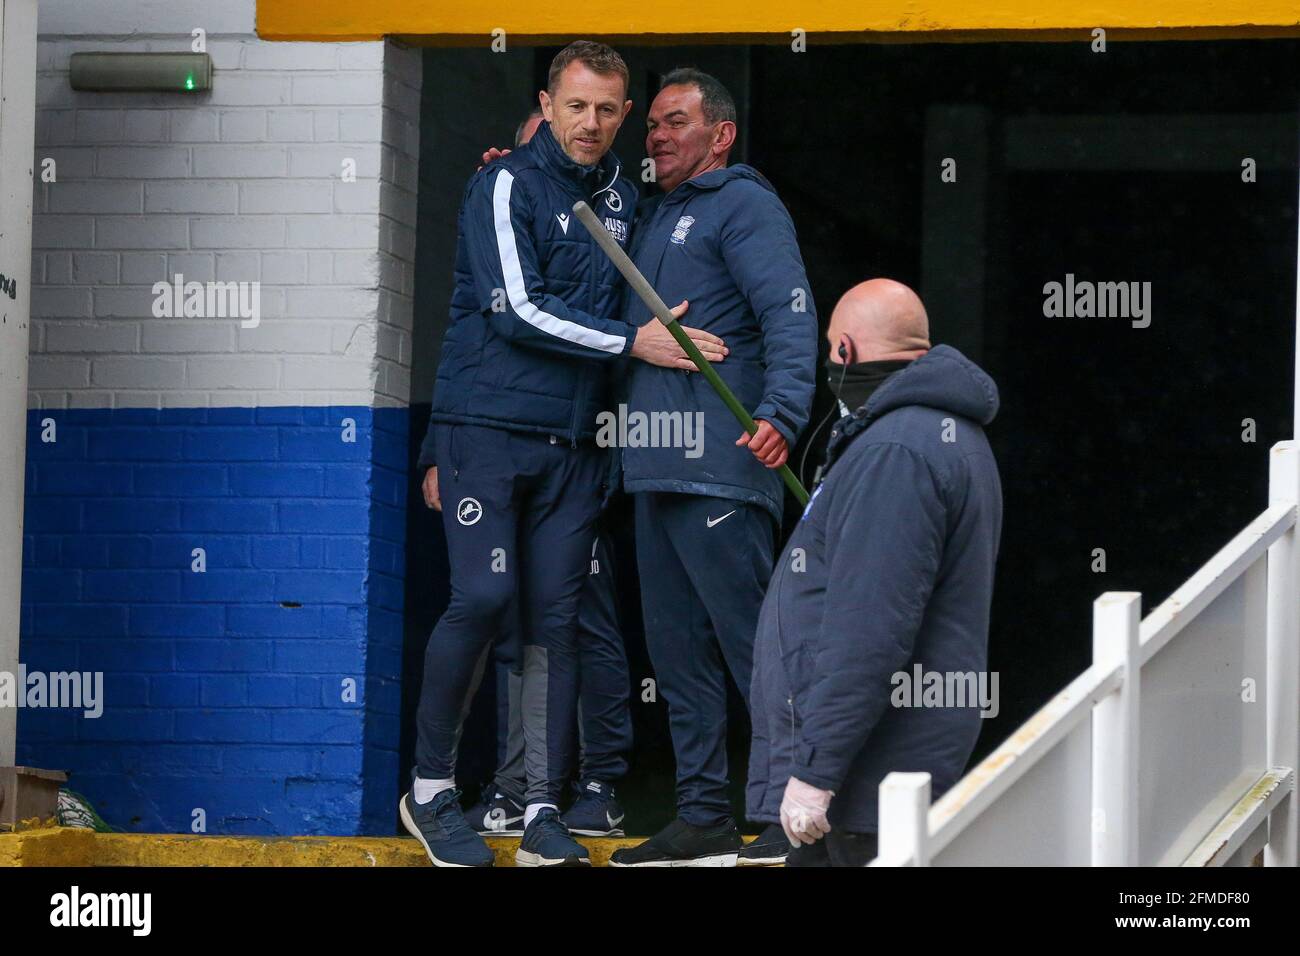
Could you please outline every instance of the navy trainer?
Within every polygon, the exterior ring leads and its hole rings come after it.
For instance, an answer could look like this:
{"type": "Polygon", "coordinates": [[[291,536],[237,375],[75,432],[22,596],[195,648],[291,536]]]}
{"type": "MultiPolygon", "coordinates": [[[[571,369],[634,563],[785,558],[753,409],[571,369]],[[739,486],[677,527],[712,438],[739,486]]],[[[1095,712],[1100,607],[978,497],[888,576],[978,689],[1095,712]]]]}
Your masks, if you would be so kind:
{"type": "Polygon", "coordinates": [[[483,837],[522,836],[525,808],[521,803],[497,790],[493,784],[489,783],[482,788],[479,801],[466,812],[465,816],[470,826],[483,837]]]}
{"type": "Polygon", "coordinates": [[[515,858],[517,866],[541,867],[552,866],[577,866],[590,865],[590,859],[587,849],[573,839],[557,811],[550,807],[543,807],[526,828],[515,858]]]}
{"type": "Polygon", "coordinates": [[[571,832],[580,835],[596,837],[612,837],[625,835],[621,825],[624,818],[623,808],[616,802],[613,786],[594,779],[582,782],[575,788],[578,795],[571,807],[560,817],[571,832]]]}
{"type": "Polygon", "coordinates": [[[399,805],[400,817],[407,831],[419,840],[435,867],[489,867],[494,865],[495,855],[482,838],[466,822],[459,805],[460,792],[454,788],[441,791],[429,803],[416,803],[411,793],[405,794],[399,805]]]}

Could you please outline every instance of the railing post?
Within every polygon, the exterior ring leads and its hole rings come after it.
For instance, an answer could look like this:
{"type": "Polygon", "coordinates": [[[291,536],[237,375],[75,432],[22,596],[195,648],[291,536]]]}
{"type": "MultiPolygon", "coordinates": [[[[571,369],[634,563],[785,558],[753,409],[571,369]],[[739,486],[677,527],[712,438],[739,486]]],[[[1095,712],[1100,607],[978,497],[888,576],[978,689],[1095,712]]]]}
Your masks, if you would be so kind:
{"type": "Polygon", "coordinates": [[[884,865],[900,865],[929,866],[929,840],[928,817],[931,800],[931,775],[923,772],[895,772],[888,774],[879,786],[879,819],[878,856],[884,865]]]}
{"type": "MultiPolygon", "coordinates": [[[[1267,767],[1289,767],[1300,774],[1300,550],[1297,526],[1293,526],[1268,549],[1266,684],[1267,729],[1267,767]]],[[[1269,815],[1269,837],[1264,856],[1265,866],[1297,866],[1297,805],[1299,800],[1294,789],[1269,815]]],[[[1269,505],[1300,503],[1300,467],[1296,441],[1274,444],[1270,456],[1269,505]]]]}
{"type": "Polygon", "coordinates": [[[1141,594],[1130,592],[1106,592],[1093,603],[1093,665],[1108,671],[1119,665],[1122,681],[1119,688],[1095,705],[1092,715],[1092,783],[1091,860],[1093,866],[1137,866],[1139,853],[1138,832],[1139,809],[1138,788],[1140,676],[1139,639],[1141,594]]]}

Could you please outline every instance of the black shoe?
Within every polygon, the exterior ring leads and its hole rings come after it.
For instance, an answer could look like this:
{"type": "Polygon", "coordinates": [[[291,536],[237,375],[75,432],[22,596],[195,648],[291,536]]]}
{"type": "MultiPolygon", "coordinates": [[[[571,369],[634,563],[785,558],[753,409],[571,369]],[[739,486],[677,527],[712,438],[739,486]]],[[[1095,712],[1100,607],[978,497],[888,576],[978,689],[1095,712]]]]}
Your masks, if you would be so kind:
{"type": "Polygon", "coordinates": [[[697,827],[679,818],[675,820],[657,834],[638,846],[616,850],[610,858],[609,865],[616,867],[666,867],[689,866],[712,867],[734,867],[743,842],[733,821],[729,821],[713,827],[697,827]]]}
{"type": "Polygon", "coordinates": [[[782,827],[778,824],[771,824],[766,827],[759,836],[749,843],[738,853],[737,866],[771,866],[784,864],[791,847],[782,827]]]}

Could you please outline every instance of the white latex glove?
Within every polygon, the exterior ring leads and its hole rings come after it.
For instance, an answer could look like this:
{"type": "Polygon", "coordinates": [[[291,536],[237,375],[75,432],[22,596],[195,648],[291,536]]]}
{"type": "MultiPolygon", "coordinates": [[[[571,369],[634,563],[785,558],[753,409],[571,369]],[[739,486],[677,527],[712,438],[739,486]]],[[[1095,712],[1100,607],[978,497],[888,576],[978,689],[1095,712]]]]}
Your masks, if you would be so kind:
{"type": "Polygon", "coordinates": [[[831,830],[827,815],[834,792],[820,789],[791,776],[785,789],[780,809],[780,818],[783,829],[792,846],[796,846],[801,843],[811,845],[831,830]]]}

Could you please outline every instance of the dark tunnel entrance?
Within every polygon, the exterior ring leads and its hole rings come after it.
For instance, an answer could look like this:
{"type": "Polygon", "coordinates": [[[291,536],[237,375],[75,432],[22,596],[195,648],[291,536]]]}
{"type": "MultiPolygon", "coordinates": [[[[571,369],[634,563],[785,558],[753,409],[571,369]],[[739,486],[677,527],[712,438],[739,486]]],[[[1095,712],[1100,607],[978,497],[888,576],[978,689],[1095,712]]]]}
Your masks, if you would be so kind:
{"type": "MultiPolygon", "coordinates": [[[[1300,43],[1289,41],[1113,42],[1103,54],[1086,43],[816,45],[798,55],[785,46],[618,46],[632,71],[634,107],[614,148],[634,176],[642,161],[645,111],[660,75],[679,64],[711,71],[732,89],[741,114],[737,161],[753,164],[771,180],[794,217],[822,328],[840,294],[858,281],[884,275],[914,286],[928,305],[934,342],[955,345],[984,367],[1000,385],[1002,411],[989,430],[1004,485],[1005,517],[990,638],[990,668],[1000,674],[1000,712],[986,723],[973,761],[985,755],[1090,662],[1091,603],[1103,590],[1141,590],[1145,614],[1266,506],[1268,448],[1291,434],[1291,358],[1295,342],[1296,192],[1300,43]],[[1138,283],[1147,317],[1045,316],[1046,283],[1138,283]]],[[[540,47],[521,57],[467,49],[425,51],[410,460],[422,439],[450,290],[456,206],[485,146],[509,146],[557,47],[540,47]]],[[[629,507],[622,505],[615,520],[636,740],[630,777],[620,790],[633,834],[652,834],[672,816],[673,766],[664,701],[642,702],[642,681],[651,675],[640,624],[629,507]]],[[[422,505],[415,475],[409,512],[401,786],[407,785],[423,646],[448,594],[442,527],[422,505]]],[[[491,692],[480,694],[466,732],[458,777],[471,790],[493,770],[491,692]]],[[[731,749],[736,810],[742,812],[747,727],[737,702],[731,749]]],[[[823,381],[812,421],[831,408],[823,381]]]]}

